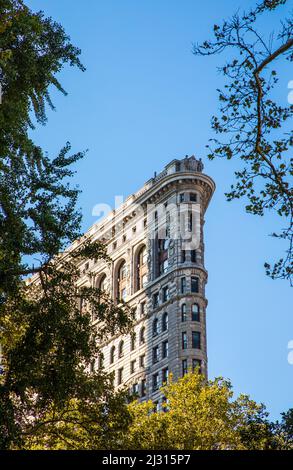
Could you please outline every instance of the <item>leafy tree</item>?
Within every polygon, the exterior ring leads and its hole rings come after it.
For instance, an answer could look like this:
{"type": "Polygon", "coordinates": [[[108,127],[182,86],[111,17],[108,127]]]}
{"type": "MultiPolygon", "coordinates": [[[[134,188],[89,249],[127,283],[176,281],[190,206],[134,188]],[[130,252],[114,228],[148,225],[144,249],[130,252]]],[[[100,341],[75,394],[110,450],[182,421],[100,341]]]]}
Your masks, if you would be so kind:
{"type": "Polygon", "coordinates": [[[234,401],[231,385],[228,381],[218,378],[212,381],[207,381],[199,374],[189,373],[176,382],[172,381],[161,390],[166,399],[164,411],[153,413],[154,405],[151,401],[144,403],[133,402],[130,406],[130,413],[133,420],[128,433],[125,437],[124,447],[131,449],[220,450],[231,449],[260,449],[271,448],[273,444],[273,436],[263,404],[259,405],[243,394],[234,401]]]}
{"type": "MultiPolygon", "coordinates": [[[[86,411],[92,414],[92,407],[97,406],[96,416],[107,415],[110,422],[116,408],[120,406],[122,420],[126,412],[119,397],[114,397],[113,391],[103,371],[88,372],[99,353],[96,341],[118,331],[124,333],[131,327],[132,313],[127,307],[114,305],[108,295],[95,288],[89,278],[87,285],[77,289],[77,282],[86,262],[92,262],[101,257],[107,260],[105,247],[80,235],[80,214],[76,207],[78,191],[70,186],[69,179],[73,173],[72,166],[83,154],[70,155],[70,145],[66,144],[57,156],[49,157],[28,135],[34,115],[38,124],[46,123],[45,103],[53,108],[48,87],[53,86],[65,94],[56,76],[66,63],[84,70],[79,58],[80,51],[71,44],[62,27],[51,19],[29,10],[21,0],[0,0],[0,9],[2,21],[0,33],[0,78],[3,92],[0,108],[0,339],[1,349],[0,402],[0,449],[23,448],[29,435],[32,440],[35,431],[39,434],[44,427],[44,418],[50,414],[63,413],[72,403],[82,409],[84,422],[86,411]],[[67,245],[79,238],[75,250],[64,251],[67,245]],[[111,408],[107,410],[107,403],[112,398],[116,401],[111,408]],[[34,276],[30,283],[24,282],[27,275],[34,276]],[[92,321],[97,320],[97,327],[92,321]]],[[[53,432],[54,427],[45,426],[53,432]]]]}
{"type": "Polygon", "coordinates": [[[23,448],[29,450],[113,450],[121,448],[121,441],[125,432],[127,432],[130,421],[130,415],[125,404],[126,397],[124,393],[113,394],[112,385],[109,380],[109,376],[105,374],[104,379],[103,393],[105,398],[103,401],[98,393],[96,396],[96,401],[88,400],[89,393],[96,393],[96,387],[87,391],[84,401],[72,399],[65,403],[62,409],[52,407],[46,410],[46,414],[39,420],[38,424],[30,429],[29,426],[24,436],[24,441],[23,448]]]}
{"type": "Polygon", "coordinates": [[[280,422],[273,423],[273,427],[277,442],[278,448],[284,450],[293,450],[293,409],[291,408],[286,412],[280,414],[282,418],[280,422]]]}
{"type": "Polygon", "coordinates": [[[272,211],[282,218],[282,229],[271,234],[286,243],[285,255],[272,265],[265,262],[266,273],[274,279],[281,278],[293,281],[293,201],[292,178],[293,174],[292,159],[289,155],[289,150],[292,145],[292,133],[287,122],[292,115],[293,106],[285,106],[275,101],[273,90],[278,81],[277,68],[281,66],[280,60],[293,61],[293,25],[292,16],[284,17],[277,33],[266,36],[263,31],[264,20],[262,16],[285,4],[287,0],[264,0],[252,11],[244,15],[235,14],[221,25],[214,25],[214,39],[205,41],[201,44],[194,46],[194,55],[206,56],[227,53],[229,61],[219,68],[226,80],[225,91],[219,90],[220,115],[212,117],[212,128],[220,136],[211,140],[208,157],[212,159],[218,157],[238,160],[238,169],[235,173],[236,185],[232,185],[231,190],[226,196],[229,201],[240,198],[247,198],[246,212],[262,216],[268,211],[272,211]]]}

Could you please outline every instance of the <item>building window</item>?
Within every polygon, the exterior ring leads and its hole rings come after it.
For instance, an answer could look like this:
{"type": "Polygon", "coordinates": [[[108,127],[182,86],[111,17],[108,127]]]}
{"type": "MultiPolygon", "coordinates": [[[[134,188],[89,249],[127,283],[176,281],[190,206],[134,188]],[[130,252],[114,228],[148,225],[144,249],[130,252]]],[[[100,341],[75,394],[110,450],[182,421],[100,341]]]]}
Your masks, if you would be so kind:
{"type": "Polygon", "coordinates": [[[136,360],[132,360],[130,364],[130,371],[132,375],[135,371],[136,367],[136,360]]]}
{"type": "Polygon", "coordinates": [[[159,271],[160,275],[166,273],[168,269],[168,259],[165,260],[161,263],[160,264],[159,271]]]}
{"type": "Polygon", "coordinates": [[[162,330],[163,332],[168,330],[168,313],[166,312],[164,312],[162,318],[162,330]]]}
{"type": "Polygon", "coordinates": [[[113,364],[115,360],[115,346],[112,346],[111,350],[110,351],[110,364],[113,364]]]}
{"type": "Polygon", "coordinates": [[[166,237],[169,238],[170,238],[170,231],[171,219],[170,212],[167,212],[166,215],[166,237]]]}
{"type": "Polygon", "coordinates": [[[136,344],[136,334],[134,331],[131,335],[131,350],[132,352],[135,348],[136,344]]]}
{"type": "Polygon", "coordinates": [[[137,256],[136,259],[136,290],[139,290],[146,286],[147,278],[146,272],[147,270],[147,253],[146,246],[143,246],[139,251],[137,256]]]}
{"type": "Polygon", "coordinates": [[[195,193],[190,193],[189,198],[190,202],[197,202],[197,194],[195,193]]]}
{"type": "Polygon", "coordinates": [[[188,213],[188,231],[191,232],[192,232],[193,228],[193,215],[191,210],[189,210],[188,213]]]}
{"type": "Polygon", "coordinates": [[[121,358],[123,357],[124,353],[124,341],[122,341],[119,343],[118,352],[118,357],[121,358]]]}
{"type": "Polygon", "coordinates": [[[182,360],[182,376],[186,375],[188,371],[187,364],[187,359],[183,359],[185,360],[182,360]]]}
{"type": "Polygon", "coordinates": [[[153,336],[157,336],[159,331],[158,329],[158,325],[159,323],[157,318],[156,317],[153,321],[152,326],[152,330],[153,336]]]}
{"type": "Polygon", "coordinates": [[[195,372],[197,371],[200,375],[201,373],[201,360],[199,359],[194,359],[196,358],[192,359],[192,371],[195,372]]]}
{"type": "Polygon", "coordinates": [[[187,349],[187,334],[186,332],[182,332],[182,347],[183,351],[185,349],[187,349]]]}
{"type": "Polygon", "coordinates": [[[154,392],[158,390],[159,388],[159,374],[157,373],[152,376],[152,391],[154,392]]]}
{"type": "Polygon", "coordinates": [[[181,320],[182,322],[186,322],[187,320],[187,313],[186,304],[182,304],[181,307],[181,320]]]}
{"type": "Polygon", "coordinates": [[[143,274],[141,280],[142,287],[143,289],[146,285],[148,280],[148,278],[147,274],[143,274]]]}
{"type": "Polygon", "coordinates": [[[162,345],[162,356],[163,358],[167,358],[168,356],[168,340],[167,340],[163,342],[162,345]]]}
{"type": "Polygon", "coordinates": [[[199,291],[199,278],[197,277],[191,277],[191,292],[194,293],[198,293],[199,291]]]}
{"type": "Polygon", "coordinates": [[[154,294],[153,297],[153,308],[157,308],[159,304],[159,294],[158,292],[154,294]]]}
{"type": "Polygon", "coordinates": [[[104,365],[104,356],[102,352],[99,356],[98,361],[98,367],[99,369],[103,369],[104,365]]]}
{"type": "Polygon", "coordinates": [[[98,288],[100,292],[105,292],[106,288],[105,290],[106,284],[106,276],[104,273],[100,278],[98,285],[98,288]]]}
{"type": "Polygon", "coordinates": [[[126,297],[126,279],[127,275],[126,270],[126,262],[122,261],[118,270],[117,281],[117,298],[118,302],[120,302],[125,301],[126,297]]]}
{"type": "Polygon", "coordinates": [[[145,315],[146,311],[146,304],[147,303],[143,302],[141,304],[141,316],[145,315]]]}
{"type": "Polygon", "coordinates": [[[199,305],[195,303],[195,304],[192,305],[191,319],[192,321],[196,321],[199,322],[200,320],[200,312],[199,305]]]}
{"type": "Polygon", "coordinates": [[[162,382],[163,384],[168,383],[169,373],[168,366],[166,369],[165,367],[162,371],[162,382]]]}
{"type": "Polygon", "coordinates": [[[155,346],[153,349],[153,364],[157,363],[159,360],[159,346],[155,346]]]}
{"type": "Polygon", "coordinates": [[[138,383],[134,383],[132,386],[132,394],[137,396],[138,394],[138,383]]]}
{"type": "Polygon", "coordinates": [[[169,290],[168,286],[165,286],[163,289],[163,302],[167,302],[169,299],[169,290]]]}
{"type": "Polygon", "coordinates": [[[185,201],[185,195],[186,194],[182,193],[179,195],[179,202],[182,203],[185,201]]]}
{"type": "Polygon", "coordinates": [[[201,337],[200,332],[197,332],[193,331],[192,334],[192,348],[195,349],[201,349],[201,337]]]}
{"type": "Polygon", "coordinates": [[[145,366],[145,354],[143,355],[141,355],[139,359],[139,362],[140,368],[144,368],[145,366]]]}
{"type": "Polygon", "coordinates": [[[184,294],[186,291],[186,278],[184,277],[183,276],[180,280],[180,288],[181,294],[184,294]]]}
{"type": "Polygon", "coordinates": [[[191,250],[191,261],[192,263],[196,263],[197,259],[196,258],[196,250],[191,250]]]}
{"type": "Polygon", "coordinates": [[[141,384],[141,397],[145,397],[146,395],[146,379],[142,379],[141,384]]]}
{"type": "Polygon", "coordinates": [[[118,372],[118,385],[121,385],[123,380],[123,367],[119,369],[118,372]]]}
{"type": "Polygon", "coordinates": [[[140,331],[140,344],[144,344],[145,342],[145,327],[142,327],[140,331]]]}
{"type": "Polygon", "coordinates": [[[158,267],[159,273],[157,274],[161,275],[167,272],[168,268],[168,254],[169,240],[167,239],[159,239],[158,242],[158,267]]]}
{"type": "Polygon", "coordinates": [[[181,263],[185,263],[186,259],[186,250],[181,250],[181,263]]]}

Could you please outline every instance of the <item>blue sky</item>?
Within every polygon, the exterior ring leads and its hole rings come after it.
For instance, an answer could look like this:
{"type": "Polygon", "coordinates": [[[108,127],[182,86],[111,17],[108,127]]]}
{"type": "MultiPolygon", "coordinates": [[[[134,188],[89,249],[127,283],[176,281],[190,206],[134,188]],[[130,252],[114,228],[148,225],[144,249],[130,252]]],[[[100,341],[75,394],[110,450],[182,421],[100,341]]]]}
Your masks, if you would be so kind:
{"type": "MultiPolygon", "coordinates": [[[[205,226],[206,266],[209,272],[209,280],[207,288],[208,306],[208,350],[210,378],[220,375],[231,379],[236,393],[248,393],[253,398],[266,404],[273,418],[278,417],[280,412],[292,407],[293,365],[289,365],[287,344],[293,337],[292,291],[286,282],[271,280],[264,275],[263,262],[277,255],[278,243],[266,235],[274,229],[273,217],[259,218],[244,213],[243,202],[226,203],[224,194],[232,180],[233,164],[223,161],[207,162],[205,145],[211,136],[210,120],[218,105],[216,88],[221,87],[222,79],[216,68],[224,61],[222,57],[198,58],[192,55],[192,43],[209,37],[213,25],[242,7],[247,8],[255,2],[244,0],[208,0],[204,2],[196,0],[85,0],[81,3],[70,0],[31,0],[25,2],[35,10],[41,9],[49,16],[62,23],[73,43],[82,49],[82,60],[87,69],[85,73],[66,67],[59,78],[69,95],[52,94],[58,112],[48,112],[49,120],[47,126],[34,131],[34,137],[50,155],[55,155],[67,140],[71,141],[74,151],[89,149],[86,158],[78,164],[75,180],[82,191],[80,205],[82,209],[84,231],[96,221],[91,212],[96,203],[114,204],[114,195],[129,195],[141,187],[156,171],[160,171],[170,160],[193,154],[204,159],[206,173],[213,177],[217,185],[217,190],[207,213],[205,226]]],[[[288,63],[282,69],[278,94],[280,101],[286,103],[288,91],[287,84],[293,77],[288,63]]],[[[264,17],[264,26],[269,29],[276,27],[278,14],[264,17]]]]}

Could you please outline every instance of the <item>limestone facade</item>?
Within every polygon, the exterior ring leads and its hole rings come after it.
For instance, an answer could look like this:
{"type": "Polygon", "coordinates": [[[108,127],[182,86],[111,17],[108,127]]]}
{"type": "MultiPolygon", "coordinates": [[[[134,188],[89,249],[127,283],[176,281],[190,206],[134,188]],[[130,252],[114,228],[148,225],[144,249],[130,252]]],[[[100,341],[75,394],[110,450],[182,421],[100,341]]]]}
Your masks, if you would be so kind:
{"type": "MultiPolygon", "coordinates": [[[[106,244],[111,263],[102,261],[85,263],[81,270],[80,286],[90,283],[108,291],[117,302],[123,299],[136,309],[136,317],[133,335],[120,335],[110,338],[101,345],[102,355],[95,367],[103,366],[107,371],[115,373],[115,387],[126,386],[139,396],[142,400],[152,398],[159,407],[163,398],[158,388],[168,379],[168,374],[172,373],[175,379],[199,365],[203,374],[207,375],[206,316],[207,300],[205,294],[207,275],[204,263],[204,215],[215,188],[213,180],[202,172],[203,164],[193,156],[170,162],[163,171],[146,182],[141,190],[127,198],[121,206],[106,216],[101,222],[94,225],[85,235],[94,240],[99,240],[106,244]],[[188,245],[188,238],[178,230],[181,207],[184,207],[183,225],[190,234],[197,233],[196,245],[188,245]],[[192,216],[193,208],[197,209],[192,216]]],[[[71,248],[78,246],[78,240],[71,248]]]]}

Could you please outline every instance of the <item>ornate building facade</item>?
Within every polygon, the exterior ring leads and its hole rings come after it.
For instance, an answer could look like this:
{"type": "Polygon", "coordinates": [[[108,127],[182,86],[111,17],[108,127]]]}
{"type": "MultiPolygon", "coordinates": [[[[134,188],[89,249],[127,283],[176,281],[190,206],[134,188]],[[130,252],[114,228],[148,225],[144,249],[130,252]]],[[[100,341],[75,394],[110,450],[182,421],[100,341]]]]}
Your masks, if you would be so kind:
{"type": "MultiPolygon", "coordinates": [[[[102,261],[87,263],[82,267],[82,276],[79,282],[80,286],[90,283],[108,292],[117,303],[125,301],[136,310],[134,333],[123,336],[119,335],[109,338],[102,346],[102,354],[96,367],[104,366],[107,371],[115,373],[115,387],[126,386],[142,400],[152,398],[159,408],[162,397],[159,390],[162,384],[168,380],[168,375],[172,372],[175,379],[183,375],[188,371],[199,368],[207,376],[206,316],[207,300],[205,294],[207,275],[204,262],[204,215],[216,186],[212,179],[203,173],[203,164],[193,156],[170,162],[162,172],[152,178],[136,193],[127,198],[121,206],[107,215],[101,222],[94,225],[85,235],[94,240],[99,240],[106,244],[111,263],[102,261]]],[[[77,247],[78,241],[71,248],[77,247]]]]}

